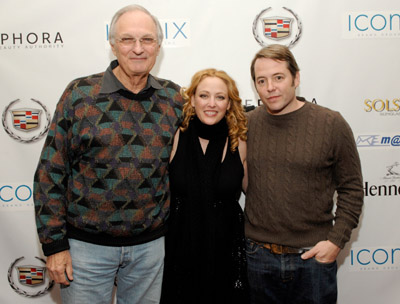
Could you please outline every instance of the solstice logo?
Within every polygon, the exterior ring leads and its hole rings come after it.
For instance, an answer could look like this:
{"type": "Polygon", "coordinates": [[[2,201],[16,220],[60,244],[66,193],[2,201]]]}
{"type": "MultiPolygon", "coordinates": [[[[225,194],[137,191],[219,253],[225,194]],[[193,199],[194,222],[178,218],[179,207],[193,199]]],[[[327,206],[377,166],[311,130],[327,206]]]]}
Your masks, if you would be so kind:
{"type": "Polygon", "coordinates": [[[400,100],[399,98],[387,99],[389,98],[383,99],[378,98],[376,99],[365,99],[364,102],[364,111],[370,113],[378,113],[383,116],[399,116],[400,114],[400,100]]]}

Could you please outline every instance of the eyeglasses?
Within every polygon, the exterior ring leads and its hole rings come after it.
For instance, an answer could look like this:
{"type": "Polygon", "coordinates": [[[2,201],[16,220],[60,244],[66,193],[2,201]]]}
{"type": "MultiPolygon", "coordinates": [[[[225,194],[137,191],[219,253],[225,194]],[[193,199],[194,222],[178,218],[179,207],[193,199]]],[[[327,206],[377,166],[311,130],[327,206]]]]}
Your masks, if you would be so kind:
{"type": "Polygon", "coordinates": [[[149,46],[155,43],[156,41],[157,40],[151,37],[144,37],[137,39],[138,38],[128,37],[124,37],[126,38],[122,38],[116,39],[121,45],[126,47],[130,47],[136,44],[137,40],[143,46],[149,46]]]}

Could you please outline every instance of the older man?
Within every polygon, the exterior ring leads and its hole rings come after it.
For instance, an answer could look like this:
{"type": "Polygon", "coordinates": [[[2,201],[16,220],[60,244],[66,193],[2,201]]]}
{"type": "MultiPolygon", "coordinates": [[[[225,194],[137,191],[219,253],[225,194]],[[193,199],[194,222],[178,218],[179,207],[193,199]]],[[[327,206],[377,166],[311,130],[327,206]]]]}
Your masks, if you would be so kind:
{"type": "Polygon", "coordinates": [[[132,5],[123,8],[114,15],[110,27],[110,43],[117,60],[113,61],[105,72],[77,79],[70,83],[58,103],[50,130],[41,155],[34,181],[34,194],[37,228],[44,254],[48,256],[47,267],[51,278],[61,285],[61,296],[64,303],[111,303],[114,280],[118,281],[117,293],[118,303],[159,303],[163,270],[165,221],[169,204],[169,181],[166,173],[171,143],[180,117],[182,102],[178,85],[168,80],[156,78],[150,74],[160,50],[163,37],[159,21],[141,6],[132,5]]]}

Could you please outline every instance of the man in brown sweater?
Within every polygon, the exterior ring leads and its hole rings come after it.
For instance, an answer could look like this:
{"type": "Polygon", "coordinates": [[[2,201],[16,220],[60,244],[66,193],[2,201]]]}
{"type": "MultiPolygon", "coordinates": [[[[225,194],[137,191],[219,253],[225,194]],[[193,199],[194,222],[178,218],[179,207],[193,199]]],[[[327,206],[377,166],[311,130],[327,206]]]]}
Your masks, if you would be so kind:
{"type": "Polygon", "coordinates": [[[296,98],[295,91],[300,82],[299,69],[293,55],[286,46],[272,45],[259,51],[252,61],[251,72],[254,83],[263,105],[250,112],[248,129],[248,166],[249,182],[245,204],[248,270],[252,303],[337,303],[336,259],[340,251],[350,238],[351,231],[357,226],[363,203],[363,191],[360,161],[351,128],[339,113],[296,98]],[[333,198],[335,191],[337,192],[336,211],[333,198]]]}

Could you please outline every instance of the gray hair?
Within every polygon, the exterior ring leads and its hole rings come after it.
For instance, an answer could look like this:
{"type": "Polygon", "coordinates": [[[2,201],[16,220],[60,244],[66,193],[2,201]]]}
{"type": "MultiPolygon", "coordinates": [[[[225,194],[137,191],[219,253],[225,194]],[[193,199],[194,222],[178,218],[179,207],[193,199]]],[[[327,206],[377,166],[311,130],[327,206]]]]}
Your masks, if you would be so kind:
{"type": "Polygon", "coordinates": [[[157,18],[151,14],[148,10],[141,6],[136,4],[132,4],[134,5],[129,5],[122,8],[115,13],[111,21],[109,32],[109,37],[108,37],[111,44],[114,45],[115,43],[115,25],[119,19],[124,13],[134,11],[139,11],[143,12],[151,17],[155,24],[157,29],[157,41],[159,46],[161,46],[163,39],[163,34],[161,26],[157,18]]]}

